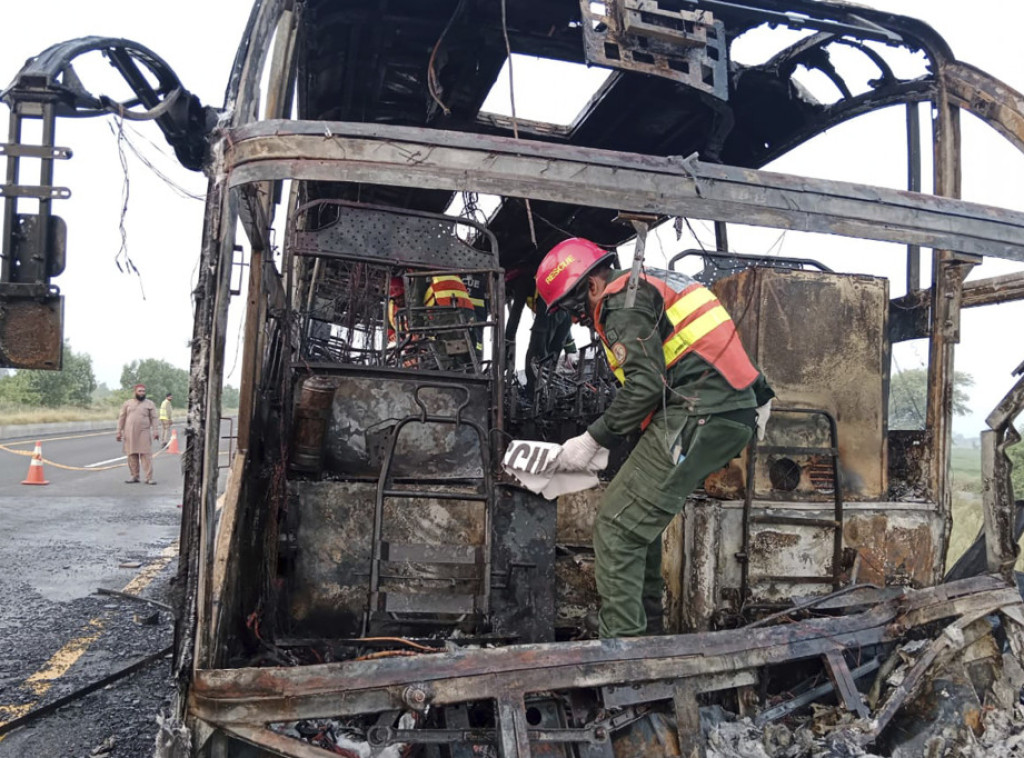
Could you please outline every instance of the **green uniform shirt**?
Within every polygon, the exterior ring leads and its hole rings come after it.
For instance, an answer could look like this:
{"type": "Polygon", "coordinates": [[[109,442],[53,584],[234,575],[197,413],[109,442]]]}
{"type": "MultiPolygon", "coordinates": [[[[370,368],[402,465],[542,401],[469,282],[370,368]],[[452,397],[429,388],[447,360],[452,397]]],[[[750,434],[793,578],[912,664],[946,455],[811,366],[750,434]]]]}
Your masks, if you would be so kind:
{"type": "MultiPolygon", "coordinates": [[[[625,382],[604,414],[589,426],[588,431],[602,447],[611,447],[619,437],[639,429],[648,414],[665,406],[681,406],[678,410],[689,415],[704,415],[757,407],[754,388],[735,390],[716,369],[694,352],[688,353],[666,372],[662,343],[671,332],[671,325],[664,313],[663,299],[654,287],[641,280],[633,308],[625,308],[626,288],[606,297],[601,308],[601,323],[610,347],[616,353],[625,375],[625,382]]],[[[761,376],[754,385],[763,385],[763,391],[771,393],[761,376]]],[[[613,273],[611,281],[630,274],[625,271],[613,273]]]]}

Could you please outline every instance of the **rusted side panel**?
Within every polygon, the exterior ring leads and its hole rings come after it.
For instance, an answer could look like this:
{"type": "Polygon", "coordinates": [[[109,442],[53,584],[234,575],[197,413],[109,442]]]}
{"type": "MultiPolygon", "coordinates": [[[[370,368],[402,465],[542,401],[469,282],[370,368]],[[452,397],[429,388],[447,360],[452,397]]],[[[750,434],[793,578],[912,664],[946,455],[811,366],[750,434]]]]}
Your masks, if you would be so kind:
{"type": "MultiPolygon", "coordinates": [[[[888,297],[886,280],[873,277],[781,269],[750,269],[718,281],[714,289],[734,318],[745,346],[777,391],[776,408],[795,407],[825,410],[837,419],[843,500],[879,500],[887,496],[885,382],[888,369],[887,317],[888,297]]],[[[759,455],[755,484],[756,496],[803,500],[832,499],[832,484],[826,474],[832,461],[811,455],[797,456],[782,453],[770,456],[759,455]],[[801,476],[787,478],[771,470],[785,464],[784,457],[793,461],[801,476]]],[[[796,419],[778,414],[770,420],[768,445],[827,447],[827,432],[823,435],[820,418],[804,416],[796,419]]],[[[712,481],[715,494],[727,495],[735,491],[735,480],[743,465],[712,481]]]]}
{"type": "MultiPolygon", "coordinates": [[[[282,608],[290,628],[281,630],[291,635],[336,637],[357,634],[367,604],[371,554],[371,528],[377,483],[361,482],[289,482],[289,541],[295,559],[284,579],[282,608]]],[[[383,538],[390,543],[431,545],[478,544],[483,542],[484,520],[478,504],[460,501],[390,499],[385,504],[383,538]]],[[[398,567],[382,586],[400,587],[407,592],[436,592],[439,584],[450,579],[430,572],[424,564],[409,564],[409,572],[398,567]]]]}
{"type": "Polygon", "coordinates": [[[596,488],[560,496],[558,500],[557,540],[558,544],[577,545],[592,545],[593,526],[605,487],[602,483],[596,488]]]}
{"type": "MultiPolygon", "coordinates": [[[[847,508],[844,521],[844,580],[884,585],[929,586],[935,582],[934,573],[942,531],[942,521],[931,504],[856,503],[847,508]]],[[[682,627],[688,630],[706,629],[738,610],[742,566],[737,557],[742,548],[743,502],[730,501],[709,509],[704,501],[690,500],[684,512],[688,526],[685,582],[682,599],[673,594],[680,591],[670,584],[669,608],[682,607],[682,627]]],[[[832,529],[804,524],[752,524],[749,548],[750,574],[750,604],[787,603],[797,598],[824,594],[831,591],[832,529]],[[808,581],[812,577],[821,577],[821,582],[808,581]]],[[[751,517],[829,519],[832,511],[824,504],[754,501],[751,517]]]]}
{"type": "Polygon", "coordinates": [[[856,551],[854,567],[856,581],[880,585],[925,586],[933,582],[932,572],[941,534],[941,519],[933,513],[923,521],[915,524],[916,520],[898,512],[887,511],[874,514],[867,513],[852,515],[846,520],[844,532],[847,548],[856,551]]]}
{"type": "Polygon", "coordinates": [[[666,631],[674,632],[680,628],[678,621],[682,612],[682,601],[688,581],[686,574],[688,559],[690,552],[687,539],[689,531],[684,516],[678,516],[671,521],[662,535],[662,572],[665,582],[667,603],[664,612],[666,631]]]}
{"type": "Polygon", "coordinates": [[[568,629],[580,629],[587,615],[595,613],[599,606],[592,548],[594,523],[605,488],[603,484],[595,488],[559,497],[557,503],[557,521],[556,540],[557,544],[571,549],[561,551],[556,560],[556,626],[568,629]]]}
{"type": "MultiPolygon", "coordinates": [[[[676,624],[675,630],[705,630],[709,628],[721,602],[717,578],[721,556],[714,540],[708,539],[708,535],[719,534],[721,529],[722,509],[718,502],[692,500],[683,516],[687,529],[687,550],[681,601],[675,597],[671,585],[667,588],[669,593],[668,606],[671,612],[680,607],[679,613],[670,613],[669,619],[676,624]]],[[[728,560],[735,560],[735,556],[728,556],[728,560]]]]}

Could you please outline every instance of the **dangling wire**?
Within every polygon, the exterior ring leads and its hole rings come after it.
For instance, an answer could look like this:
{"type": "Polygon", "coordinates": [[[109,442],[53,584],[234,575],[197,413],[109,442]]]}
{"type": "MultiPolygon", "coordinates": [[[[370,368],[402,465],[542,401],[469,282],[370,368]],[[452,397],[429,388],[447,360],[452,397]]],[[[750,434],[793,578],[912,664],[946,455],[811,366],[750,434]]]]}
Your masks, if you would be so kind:
{"type": "Polygon", "coordinates": [[[123,114],[119,112],[114,115],[117,129],[113,125],[109,125],[116,138],[119,161],[123,172],[124,179],[122,189],[122,206],[119,221],[119,230],[121,243],[114,260],[115,264],[122,273],[133,273],[137,276],[143,301],[146,297],[141,274],[128,253],[127,234],[125,224],[130,194],[130,182],[127,159],[124,147],[126,140],[124,132],[124,125],[123,114]]]}
{"type": "MultiPolygon", "coordinates": [[[[514,139],[519,140],[518,125],[515,102],[514,87],[513,64],[512,54],[507,25],[507,17],[506,0],[502,0],[501,4],[502,18],[502,28],[506,48],[510,94],[511,117],[514,139]]],[[[538,246],[531,205],[529,198],[525,198],[525,204],[531,240],[535,248],[538,246]]]]}
{"type": "Polygon", "coordinates": [[[133,139],[132,134],[148,142],[150,146],[162,155],[166,156],[165,152],[129,124],[129,132],[124,133],[125,143],[138,160],[149,169],[174,192],[182,198],[204,201],[205,195],[196,194],[181,186],[163,172],[145,155],[141,152],[133,139]]]}
{"type": "Polygon", "coordinates": [[[427,79],[428,91],[431,97],[439,106],[447,117],[451,115],[451,109],[441,100],[442,88],[435,67],[436,56],[445,38],[456,18],[460,15],[465,4],[465,0],[460,0],[435,44],[433,48],[428,62],[427,79]]]}

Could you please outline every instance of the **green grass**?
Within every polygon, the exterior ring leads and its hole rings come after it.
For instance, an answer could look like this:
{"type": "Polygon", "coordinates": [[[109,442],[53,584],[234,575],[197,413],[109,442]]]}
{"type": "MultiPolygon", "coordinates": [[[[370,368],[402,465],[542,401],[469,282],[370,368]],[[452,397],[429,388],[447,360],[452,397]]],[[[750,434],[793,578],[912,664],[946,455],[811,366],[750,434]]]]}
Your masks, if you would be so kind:
{"type": "MultiPolygon", "coordinates": [[[[953,522],[946,564],[947,568],[951,567],[975,540],[983,525],[983,517],[981,496],[980,449],[964,448],[953,448],[951,457],[952,482],[953,486],[952,499],[953,522]]],[[[1024,548],[1015,567],[1019,571],[1024,571],[1024,548]]]]}
{"type": "MultiPolygon", "coordinates": [[[[116,405],[100,403],[90,407],[63,406],[55,407],[33,407],[4,403],[0,403],[0,425],[15,425],[68,422],[109,420],[112,427],[116,424],[121,404],[119,400],[116,405]]],[[[175,408],[174,413],[176,423],[180,423],[184,418],[185,409],[175,408]]],[[[222,409],[222,417],[237,416],[238,409],[222,409]]]]}
{"type": "Polygon", "coordinates": [[[946,566],[950,568],[975,540],[983,523],[983,517],[980,494],[981,490],[980,449],[954,447],[951,454],[952,491],[952,506],[953,520],[946,566]]]}
{"type": "Polygon", "coordinates": [[[60,422],[91,421],[109,419],[112,425],[116,422],[118,409],[109,407],[28,407],[16,405],[0,404],[0,420],[3,425],[12,425],[60,422]]]}

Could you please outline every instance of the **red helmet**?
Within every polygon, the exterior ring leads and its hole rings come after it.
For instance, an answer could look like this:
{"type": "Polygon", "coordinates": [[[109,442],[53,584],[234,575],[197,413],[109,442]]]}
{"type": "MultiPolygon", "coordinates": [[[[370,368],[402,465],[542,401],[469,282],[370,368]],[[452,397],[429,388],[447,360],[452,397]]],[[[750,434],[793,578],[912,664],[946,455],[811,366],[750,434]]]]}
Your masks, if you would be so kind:
{"type": "Polygon", "coordinates": [[[601,264],[615,259],[615,253],[604,250],[592,242],[582,238],[570,238],[554,246],[540,263],[536,275],[537,291],[547,305],[549,313],[556,309],[560,300],[570,293],[594,268],[601,264]]]}
{"type": "Polygon", "coordinates": [[[394,299],[404,296],[404,283],[401,277],[397,276],[393,276],[390,280],[389,285],[389,297],[394,299]]]}

